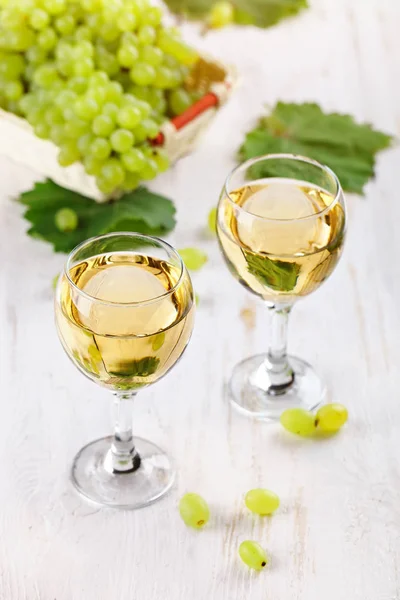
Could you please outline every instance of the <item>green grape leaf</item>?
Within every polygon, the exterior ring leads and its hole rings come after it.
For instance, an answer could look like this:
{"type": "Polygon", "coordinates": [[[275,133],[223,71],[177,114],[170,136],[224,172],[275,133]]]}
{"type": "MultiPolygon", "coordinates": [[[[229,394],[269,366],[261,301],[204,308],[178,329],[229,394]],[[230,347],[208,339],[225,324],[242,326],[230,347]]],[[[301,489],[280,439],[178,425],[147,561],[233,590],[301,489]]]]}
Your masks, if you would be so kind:
{"type": "Polygon", "coordinates": [[[244,255],[247,263],[248,271],[257,278],[262,285],[279,292],[287,292],[291,291],[295,288],[300,269],[300,265],[294,263],[282,261],[273,261],[266,256],[259,256],[247,251],[243,250],[244,255]]]}
{"type": "MultiPolygon", "coordinates": [[[[256,128],[248,132],[239,152],[240,159],[245,160],[265,154],[278,153],[292,153],[310,157],[330,167],[337,175],[345,191],[362,194],[365,184],[374,177],[375,159],[377,152],[390,146],[393,137],[374,129],[368,124],[359,124],[349,115],[333,113],[324,113],[318,105],[311,103],[299,104],[278,102],[270,114],[260,119],[256,128]]],[[[250,174],[254,178],[281,176],[275,167],[272,171],[267,161],[254,166],[250,174]]],[[[307,165],[299,166],[303,175],[303,179],[307,180],[307,165]]],[[[292,175],[299,179],[300,170],[292,175]]]]}
{"type": "Polygon", "coordinates": [[[87,238],[115,231],[130,231],[159,236],[169,232],[175,227],[175,208],[171,200],[153,193],[142,186],[114,201],[100,204],[84,196],[59,186],[50,180],[40,183],[36,183],[33,189],[22,194],[19,200],[27,207],[24,217],[32,224],[28,232],[32,237],[41,239],[52,244],[56,252],[69,252],[77,245],[87,238]],[[55,215],[60,208],[69,208],[74,210],[78,217],[78,226],[74,231],[60,232],[55,223],[55,215]]]}
{"type": "MultiPolygon", "coordinates": [[[[308,7],[308,0],[231,0],[234,7],[234,22],[240,25],[254,25],[260,27],[268,27],[277,23],[281,20],[287,17],[293,16],[303,9],[308,7]]],[[[164,0],[172,12],[186,17],[192,19],[203,19],[208,17],[211,9],[219,0],[164,0]]]]}

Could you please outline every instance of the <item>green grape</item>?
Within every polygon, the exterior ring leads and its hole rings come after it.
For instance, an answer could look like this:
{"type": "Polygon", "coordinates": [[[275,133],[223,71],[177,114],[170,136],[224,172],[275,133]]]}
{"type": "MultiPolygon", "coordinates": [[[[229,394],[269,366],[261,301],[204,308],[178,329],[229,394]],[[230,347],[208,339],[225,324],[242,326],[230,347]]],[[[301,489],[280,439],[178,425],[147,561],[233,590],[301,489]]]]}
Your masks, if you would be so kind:
{"type": "Polygon", "coordinates": [[[75,143],[71,142],[67,142],[61,146],[58,156],[58,162],[62,167],[66,167],[71,165],[80,160],[81,156],[78,148],[75,143]]]}
{"type": "Polygon", "coordinates": [[[315,431],[314,416],[309,412],[303,409],[298,408],[286,409],[281,415],[280,420],[282,425],[287,431],[305,437],[312,435],[315,431]]]}
{"type": "Polygon", "coordinates": [[[130,45],[137,46],[138,44],[138,39],[136,34],[132,32],[124,32],[121,37],[120,43],[123,45],[130,45]]]}
{"type": "Polygon", "coordinates": [[[53,65],[49,63],[42,66],[37,69],[34,75],[34,83],[37,85],[47,89],[51,88],[54,83],[58,78],[57,69],[53,65]]]}
{"type": "Polygon", "coordinates": [[[77,116],[81,119],[87,121],[91,121],[99,114],[100,110],[99,104],[95,100],[86,97],[82,97],[77,99],[74,105],[74,109],[77,116]]]}
{"type": "Polygon", "coordinates": [[[119,107],[115,104],[108,102],[103,107],[102,113],[103,115],[108,117],[115,123],[117,122],[118,118],[119,111],[119,107]]]}
{"type": "Polygon", "coordinates": [[[114,151],[121,153],[128,152],[132,147],[134,141],[134,137],[131,131],[124,129],[116,129],[112,134],[110,138],[111,145],[114,151]]]}
{"type": "Polygon", "coordinates": [[[0,61],[0,79],[11,80],[18,79],[23,72],[25,67],[23,59],[21,56],[13,54],[14,55],[5,55],[0,61]]]}
{"type": "Polygon", "coordinates": [[[103,114],[98,116],[93,120],[92,129],[94,134],[100,137],[108,137],[114,131],[115,125],[114,121],[108,116],[103,114]]]}
{"type": "Polygon", "coordinates": [[[89,123],[78,118],[74,115],[73,119],[70,119],[67,125],[68,134],[72,139],[79,138],[85,134],[89,133],[90,124],[89,123]]]}
{"type": "Polygon", "coordinates": [[[81,0],[82,6],[83,9],[87,12],[91,13],[95,13],[101,10],[102,6],[102,0],[81,0]]]}
{"type": "Polygon", "coordinates": [[[158,149],[153,152],[152,158],[156,163],[158,168],[158,172],[160,173],[164,172],[169,169],[170,165],[170,160],[167,153],[163,150],[162,149],[158,149]]]}
{"type": "Polygon", "coordinates": [[[100,176],[102,168],[105,162],[95,159],[93,156],[89,155],[83,159],[83,163],[85,170],[88,175],[96,176],[100,176]]]}
{"type": "Polygon", "coordinates": [[[256,488],[258,489],[253,489],[248,492],[245,497],[245,504],[247,508],[251,511],[260,515],[270,515],[279,507],[280,503],[279,497],[276,494],[269,490],[260,488],[256,488]]]}
{"type": "Polygon", "coordinates": [[[348,420],[348,411],[344,405],[337,403],[333,403],[322,406],[318,411],[315,418],[315,426],[321,431],[331,433],[337,432],[348,420]]]}
{"type": "Polygon", "coordinates": [[[22,28],[16,30],[10,31],[6,31],[2,37],[2,47],[8,50],[19,52],[24,52],[35,43],[35,33],[31,30],[24,26],[20,27],[22,28]]]}
{"type": "Polygon", "coordinates": [[[148,25],[155,27],[159,26],[161,22],[163,13],[161,8],[157,6],[152,6],[146,10],[142,16],[142,22],[148,25]]]}
{"type": "Polygon", "coordinates": [[[158,47],[152,46],[145,46],[140,49],[139,56],[141,61],[152,66],[158,66],[162,64],[164,56],[162,51],[158,47]]]}
{"type": "Polygon", "coordinates": [[[195,304],[198,306],[200,302],[200,298],[198,294],[196,292],[195,295],[195,304]]]}
{"type": "Polygon", "coordinates": [[[96,101],[99,105],[103,105],[107,98],[107,91],[105,87],[91,87],[87,93],[87,97],[92,99],[96,101]]]}
{"type": "Polygon", "coordinates": [[[195,248],[183,248],[185,249],[177,250],[186,266],[189,270],[194,271],[200,270],[208,260],[207,256],[202,250],[195,248]]]}
{"type": "Polygon", "coordinates": [[[140,111],[142,119],[146,119],[151,113],[152,112],[151,107],[149,103],[142,100],[137,99],[136,101],[135,99],[135,105],[140,111]]]}
{"type": "Polygon", "coordinates": [[[101,71],[97,71],[91,75],[89,79],[89,86],[92,87],[101,87],[108,84],[110,81],[108,75],[104,72],[101,71]]]}
{"type": "Polygon", "coordinates": [[[32,94],[26,94],[26,95],[22,97],[19,103],[19,107],[22,113],[26,114],[36,106],[37,102],[36,97],[32,94]]]}
{"type": "Polygon", "coordinates": [[[152,139],[156,137],[160,129],[158,124],[154,120],[150,119],[143,119],[139,125],[134,128],[134,132],[135,138],[138,143],[142,142],[148,139],[152,139]]]}
{"type": "Polygon", "coordinates": [[[79,58],[74,66],[74,75],[79,77],[87,77],[95,70],[95,65],[93,59],[88,57],[79,58]]]}
{"type": "Polygon", "coordinates": [[[120,31],[124,32],[128,32],[132,31],[136,28],[137,24],[137,18],[135,14],[129,10],[128,10],[119,15],[117,21],[117,25],[120,31]]]}
{"type": "Polygon", "coordinates": [[[110,156],[112,149],[109,141],[103,138],[95,138],[91,144],[89,148],[89,152],[91,156],[92,156],[96,159],[101,161],[106,159],[110,156]]]}
{"type": "MultiPolygon", "coordinates": [[[[131,191],[135,189],[139,186],[140,182],[140,180],[138,174],[131,172],[126,172],[125,175],[124,182],[123,180],[122,186],[125,191],[131,191]]],[[[126,155],[121,155],[124,156],[126,155]]]]}
{"type": "Polygon", "coordinates": [[[106,89],[106,98],[107,102],[110,102],[118,104],[122,101],[123,91],[121,84],[115,81],[111,81],[107,86],[106,89]]]}
{"type": "Polygon", "coordinates": [[[198,53],[192,48],[184,42],[175,36],[171,34],[170,30],[164,29],[159,31],[158,41],[158,45],[161,50],[175,58],[182,64],[188,66],[193,66],[197,61],[199,57],[198,53]]]}
{"type": "Polygon", "coordinates": [[[163,62],[164,66],[165,66],[173,70],[178,70],[180,66],[180,64],[178,60],[170,55],[166,54],[164,56],[163,62]]]}
{"type": "Polygon", "coordinates": [[[42,139],[48,139],[50,135],[50,130],[49,126],[45,123],[37,123],[34,128],[34,132],[36,136],[42,139]]]}
{"type": "Polygon", "coordinates": [[[96,177],[96,184],[98,188],[103,194],[107,195],[111,194],[114,190],[115,188],[113,184],[111,183],[106,179],[100,175],[96,177]]]}
{"type": "Polygon", "coordinates": [[[87,78],[83,77],[72,77],[68,82],[68,90],[69,90],[77,94],[82,94],[86,92],[87,88],[87,78]]]}
{"type": "Polygon", "coordinates": [[[193,493],[186,493],[181,499],[179,503],[179,511],[182,519],[186,525],[200,530],[209,520],[210,516],[209,508],[207,503],[200,495],[193,493]]]}
{"type": "MultiPolygon", "coordinates": [[[[90,133],[88,133],[83,135],[79,138],[77,142],[77,146],[82,156],[83,155],[84,156],[89,153],[90,150],[92,145],[96,138],[90,133]]],[[[111,153],[111,148],[110,151],[111,153]]]]}
{"type": "Polygon", "coordinates": [[[47,57],[47,53],[44,49],[39,47],[40,46],[33,46],[27,50],[26,55],[27,60],[31,63],[36,65],[37,64],[41,64],[45,62],[46,62],[47,57]]]}
{"type": "Polygon", "coordinates": [[[170,110],[173,115],[179,115],[186,111],[193,103],[191,96],[184,88],[178,88],[170,92],[169,99],[169,106],[170,110]]]}
{"type": "Polygon", "coordinates": [[[39,8],[35,8],[29,16],[29,23],[32,28],[39,31],[44,29],[48,26],[50,22],[50,18],[49,14],[45,11],[39,8]]]}
{"type": "Polygon", "coordinates": [[[119,48],[117,55],[118,60],[121,66],[125,68],[129,68],[133,66],[136,61],[137,61],[139,56],[139,52],[135,45],[124,45],[119,48]]]}
{"type": "Polygon", "coordinates": [[[70,105],[73,105],[77,98],[77,94],[71,90],[62,90],[58,95],[55,101],[55,104],[62,110],[63,110],[72,106],[70,105]]]}
{"type": "Polygon", "coordinates": [[[208,228],[211,233],[216,233],[217,229],[217,208],[213,207],[209,213],[208,218],[208,228]]]}
{"type": "Polygon", "coordinates": [[[65,11],[66,7],[66,0],[42,0],[42,4],[44,9],[51,15],[55,16],[60,14],[65,11]]]}
{"type": "Polygon", "coordinates": [[[58,146],[60,146],[64,143],[66,139],[66,135],[65,131],[64,126],[60,125],[55,125],[51,127],[50,132],[49,138],[58,146]]]}
{"type": "Polygon", "coordinates": [[[210,12],[209,23],[211,28],[221,28],[226,26],[232,23],[234,19],[234,7],[230,1],[222,0],[217,2],[213,6],[210,12]]]}
{"type": "Polygon", "coordinates": [[[156,31],[153,26],[148,25],[144,25],[139,30],[137,35],[139,44],[144,46],[148,46],[152,45],[155,41],[156,37],[156,31]]]}
{"type": "Polygon", "coordinates": [[[85,58],[83,57],[93,58],[95,53],[94,48],[91,42],[83,40],[84,41],[81,41],[75,46],[74,51],[74,57],[77,58],[85,58]]]}
{"type": "Polygon", "coordinates": [[[152,350],[156,352],[161,349],[165,342],[165,338],[166,338],[165,332],[161,332],[154,337],[152,343],[152,350]]]}
{"type": "Polygon", "coordinates": [[[43,111],[37,108],[34,108],[28,112],[27,115],[27,119],[30,125],[35,126],[44,121],[44,119],[45,115],[44,115],[43,111]]]}
{"type": "Polygon", "coordinates": [[[119,38],[120,32],[118,28],[118,27],[111,22],[105,22],[100,28],[99,33],[100,37],[107,42],[112,42],[119,38]]]}
{"type": "MultiPolygon", "coordinates": [[[[94,31],[97,37],[97,35],[98,31],[103,22],[103,17],[101,13],[93,13],[95,14],[90,14],[86,16],[86,23],[89,28],[94,31]]],[[[101,0],[102,3],[103,0],[101,0]]]]}
{"type": "Polygon", "coordinates": [[[156,72],[153,66],[149,64],[139,61],[135,63],[130,72],[130,76],[133,82],[139,85],[148,85],[153,82],[156,76],[156,72]]]}
{"type": "Polygon", "coordinates": [[[46,111],[46,115],[45,117],[46,123],[50,126],[62,124],[64,123],[64,120],[62,112],[57,106],[52,106],[46,111]]]}
{"type": "Polygon", "coordinates": [[[168,67],[162,65],[156,68],[155,77],[153,83],[154,87],[162,89],[171,89],[177,87],[181,82],[181,74],[168,67]]]}
{"type": "Polygon", "coordinates": [[[75,40],[80,41],[91,41],[93,37],[92,31],[89,27],[82,25],[78,27],[77,28],[74,35],[75,40]]]}
{"type": "Polygon", "coordinates": [[[140,123],[141,119],[141,113],[139,109],[134,106],[125,106],[121,108],[118,114],[117,119],[118,124],[123,128],[129,129],[133,129],[140,123]]]}
{"type": "Polygon", "coordinates": [[[57,42],[57,36],[54,30],[50,27],[42,30],[39,34],[37,38],[37,44],[43,49],[47,51],[51,50],[56,46],[57,42]]]}
{"type": "Polygon", "coordinates": [[[20,99],[23,95],[24,91],[24,87],[20,81],[7,82],[4,88],[4,94],[7,99],[11,101],[16,101],[20,99]]]}
{"type": "Polygon", "coordinates": [[[97,57],[97,67],[103,71],[111,77],[115,76],[120,70],[120,68],[117,57],[107,51],[106,53],[99,57],[97,57]]]}
{"type": "Polygon", "coordinates": [[[114,188],[118,187],[124,181],[125,175],[124,170],[118,160],[113,157],[106,162],[102,168],[101,174],[104,179],[114,186],[114,188]]]}
{"type": "Polygon", "coordinates": [[[141,179],[146,180],[151,180],[155,178],[157,176],[158,172],[158,168],[157,164],[153,159],[149,158],[146,161],[145,165],[141,171],[140,170],[140,175],[141,179]]]}
{"type": "MultiPolygon", "coordinates": [[[[55,224],[58,230],[62,232],[71,232],[77,229],[78,223],[78,217],[77,213],[73,210],[69,208],[62,208],[56,212],[55,217],[55,224]]],[[[59,275],[54,279],[58,279],[59,275]]]]}
{"type": "Polygon", "coordinates": [[[249,567],[255,570],[260,571],[267,565],[268,561],[267,555],[265,551],[259,543],[253,541],[247,540],[240,544],[239,549],[239,555],[243,562],[249,567]]]}
{"type": "Polygon", "coordinates": [[[131,148],[129,151],[122,154],[121,159],[123,165],[128,172],[136,173],[141,171],[144,167],[146,163],[146,159],[143,153],[140,149],[136,148],[131,148]]]}
{"type": "Polygon", "coordinates": [[[165,97],[165,92],[161,89],[152,88],[149,93],[148,102],[153,110],[159,113],[164,114],[167,108],[167,103],[165,97]]]}
{"type": "Polygon", "coordinates": [[[55,22],[55,27],[58,32],[62,35],[67,36],[73,33],[76,27],[76,23],[73,16],[68,14],[57,18],[55,22]]]}

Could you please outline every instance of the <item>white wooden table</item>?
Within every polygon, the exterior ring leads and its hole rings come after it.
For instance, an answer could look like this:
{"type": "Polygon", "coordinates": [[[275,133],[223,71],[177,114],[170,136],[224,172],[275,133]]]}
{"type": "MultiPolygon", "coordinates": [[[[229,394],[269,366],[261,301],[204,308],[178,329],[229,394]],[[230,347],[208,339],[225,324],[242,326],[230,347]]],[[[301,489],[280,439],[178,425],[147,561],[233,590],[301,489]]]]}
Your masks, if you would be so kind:
{"type": "Polygon", "coordinates": [[[198,150],[161,178],[154,186],[177,201],[178,225],[171,239],[177,246],[200,245],[210,254],[210,263],[193,279],[201,300],[194,337],[185,358],[167,378],[142,394],[137,403],[135,431],[165,447],[177,462],[177,485],[169,497],[149,508],[134,513],[100,509],[83,501],[70,486],[67,475],[73,455],[83,444],[110,431],[108,394],[85,380],[65,358],[54,330],[51,281],[64,260],[47,246],[26,236],[21,207],[8,201],[33,183],[35,174],[2,158],[0,162],[1,335],[0,502],[0,600],[400,600],[400,274],[398,226],[400,218],[400,149],[396,148],[379,156],[377,180],[368,186],[366,198],[349,197],[349,235],[345,254],[335,274],[321,290],[297,306],[292,317],[291,350],[310,360],[328,380],[331,398],[348,405],[351,420],[341,435],[323,442],[296,440],[284,434],[278,426],[254,423],[232,412],[223,395],[223,384],[237,360],[266,348],[268,333],[264,308],[230,277],[214,242],[201,234],[244,133],[267,105],[279,100],[317,101],[326,109],[347,112],[400,136],[400,10],[398,0],[312,0],[312,10],[271,30],[229,29],[198,39],[191,26],[187,34],[202,48],[237,65],[242,75],[241,86],[219,116],[198,150]],[[190,531],[182,524],[176,508],[177,500],[186,491],[196,491],[209,500],[213,519],[203,532],[190,531]],[[258,519],[248,515],[241,498],[249,488],[261,485],[277,491],[283,506],[273,518],[258,519]],[[259,540],[271,553],[272,567],[260,574],[248,571],[237,558],[238,543],[247,538],[259,540]]]}

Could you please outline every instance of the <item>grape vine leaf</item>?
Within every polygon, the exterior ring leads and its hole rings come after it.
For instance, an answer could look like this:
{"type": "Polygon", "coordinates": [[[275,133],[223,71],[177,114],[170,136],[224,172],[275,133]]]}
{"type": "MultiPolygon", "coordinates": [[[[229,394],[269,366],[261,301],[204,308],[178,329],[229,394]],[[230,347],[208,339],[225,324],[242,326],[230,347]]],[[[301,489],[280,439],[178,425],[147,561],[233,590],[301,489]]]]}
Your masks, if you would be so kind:
{"type": "Polygon", "coordinates": [[[293,263],[282,261],[273,261],[266,256],[257,256],[250,252],[243,250],[247,265],[248,271],[258,279],[262,285],[279,292],[285,292],[292,291],[296,285],[300,269],[300,265],[293,263]]]}
{"type": "MultiPolygon", "coordinates": [[[[257,126],[246,134],[245,140],[239,151],[240,160],[245,160],[266,154],[279,153],[292,153],[310,157],[330,167],[337,175],[345,191],[362,194],[365,184],[374,177],[375,159],[377,153],[390,146],[393,137],[374,129],[368,124],[357,124],[351,115],[332,113],[324,113],[318,105],[313,103],[298,104],[278,102],[269,115],[261,118],[257,126]]],[[[256,178],[281,175],[275,165],[266,161],[253,166],[249,175],[256,178]]],[[[311,169],[304,164],[304,180],[310,180],[306,172],[311,169]]],[[[292,173],[297,178],[298,174],[292,173]]]]}
{"type": "MultiPolygon", "coordinates": [[[[260,27],[268,27],[274,25],[284,18],[296,15],[301,10],[308,7],[308,0],[231,0],[234,7],[234,20],[237,24],[244,25],[254,25],[260,27]]],[[[165,0],[170,10],[175,13],[191,19],[203,19],[208,15],[212,7],[216,4],[218,0],[165,0]]]]}
{"type": "Polygon", "coordinates": [[[156,236],[164,235],[173,229],[175,225],[175,208],[171,200],[153,193],[142,186],[114,201],[100,204],[82,195],[59,186],[50,179],[44,182],[36,183],[33,189],[22,194],[19,199],[27,208],[24,216],[32,224],[27,234],[51,243],[56,252],[69,252],[78,244],[87,238],[115,231],[132,231],[156,236]],[[60,208],[70,208],[78,214],[78,226],[73,232],[60,232],[55,225],[55,215],[60,208]]]}

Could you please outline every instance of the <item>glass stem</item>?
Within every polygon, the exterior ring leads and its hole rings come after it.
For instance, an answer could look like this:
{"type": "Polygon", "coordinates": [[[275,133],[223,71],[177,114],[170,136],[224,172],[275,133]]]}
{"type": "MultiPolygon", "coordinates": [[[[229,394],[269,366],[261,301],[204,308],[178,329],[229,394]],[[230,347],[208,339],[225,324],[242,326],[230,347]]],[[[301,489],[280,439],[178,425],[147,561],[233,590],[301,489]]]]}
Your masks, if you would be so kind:
{"type": "Polygon", "coordinates": [[[114,425],[114,434],[111,449],[111,465],[113,472],[122,473],[126,473],[134,471],[140,467],[140,457],[135,448],[132,430],[132,416],[133,404],[136,396],[136,392],[115,392],[115,397],[113,409],[114,425]]]}
{"type": "Polygon", "coordinates": [[[269,308],[271,317],[271,325],[270,342],[265,365],[267,369],[270,381],[269,393],[273,395],[284,394],[294,381],[294,373],[288,361],[287,350],[288,325],[289,317],[292,307],[291,305],[275,305],[269,308]]]}

